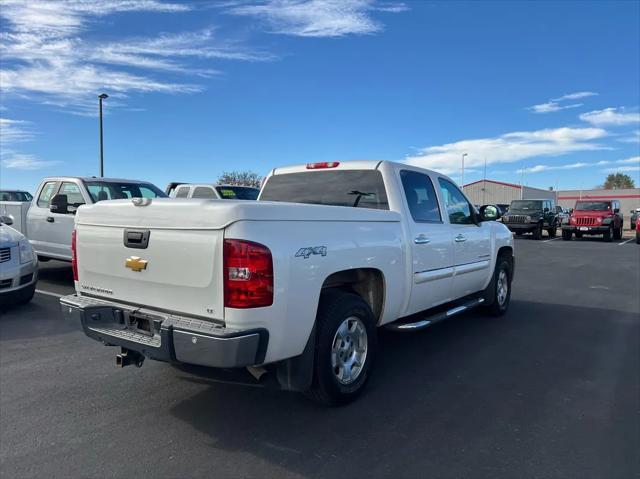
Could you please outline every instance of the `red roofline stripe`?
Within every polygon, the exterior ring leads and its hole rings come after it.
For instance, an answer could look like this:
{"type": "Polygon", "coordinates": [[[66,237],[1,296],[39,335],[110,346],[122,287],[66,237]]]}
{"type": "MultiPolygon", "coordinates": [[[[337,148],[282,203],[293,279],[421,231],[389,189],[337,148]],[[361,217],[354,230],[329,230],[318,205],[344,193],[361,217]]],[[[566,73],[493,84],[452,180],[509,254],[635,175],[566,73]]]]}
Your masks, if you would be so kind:
{"type": "Polygon", "coordinates": [[[558,196],[558,200],[576,200],[593,199],[614,200],[618,200],[624,198],[631,198],[633,199],[640,198],[640,195],[602,195],[604,196],[594,195],[585,194],[581,196],[558,196]]]}

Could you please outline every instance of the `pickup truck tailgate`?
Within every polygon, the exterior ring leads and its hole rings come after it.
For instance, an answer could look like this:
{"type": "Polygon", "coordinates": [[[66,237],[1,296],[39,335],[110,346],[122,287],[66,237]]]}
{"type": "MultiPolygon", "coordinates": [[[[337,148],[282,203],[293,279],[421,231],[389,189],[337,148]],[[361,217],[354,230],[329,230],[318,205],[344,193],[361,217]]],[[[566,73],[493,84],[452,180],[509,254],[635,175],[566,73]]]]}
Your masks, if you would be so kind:
{"type": "Polygon", "coordinates": [[[95,217],[99,204],[88,208],[78,214],[76,221],[76,246],[78,270],[77,291],[83,294],[176,313],[220,320],[224,320],[222,270],[224,225],[171,225],[165,221],[170,205],[137,207],[116,202],[104,202],[121,204],[112,206],[120,213],[114,216],[111,212],[95,217]]]}

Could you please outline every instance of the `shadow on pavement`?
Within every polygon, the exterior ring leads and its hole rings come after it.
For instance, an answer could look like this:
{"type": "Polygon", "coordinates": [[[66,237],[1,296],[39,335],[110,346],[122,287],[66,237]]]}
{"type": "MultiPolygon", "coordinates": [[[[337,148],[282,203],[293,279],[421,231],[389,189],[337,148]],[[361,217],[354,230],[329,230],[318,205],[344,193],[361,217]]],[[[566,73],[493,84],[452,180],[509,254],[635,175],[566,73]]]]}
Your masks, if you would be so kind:
{"type": "Polygon", "coordinates": [[[418,333],[406,334],[382,331],[376,369],[368,388],[358,401],[345,407],[329,409],[317,406],[294,393],[213,383],[211,387],[172,406],[171,414],[207,435],[212,449],[249,453],[295,474],[317,477],[389,476],[400,477],[487,477],[560,476],[583,477],[631,477],[637,469],[639,448],[637,402],[639,396],[637,366],[640,362],[638,314],[520,301],[514,301],[507,317],[489,319],[473,313],[418,333]]]}

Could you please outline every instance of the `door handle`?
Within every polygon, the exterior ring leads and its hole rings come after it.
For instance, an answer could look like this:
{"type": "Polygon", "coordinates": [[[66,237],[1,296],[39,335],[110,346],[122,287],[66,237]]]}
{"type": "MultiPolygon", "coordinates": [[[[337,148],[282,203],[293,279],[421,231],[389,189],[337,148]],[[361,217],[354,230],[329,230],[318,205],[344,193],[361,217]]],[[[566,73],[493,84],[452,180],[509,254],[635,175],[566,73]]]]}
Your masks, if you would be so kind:
{"type": "Polygon", "coordinates": [[[417,244],[426,244],[430,242],[430,240],[427,236],[423,234],[418,234],[414,239],[414,243],[417,244]]]}
{"type": "Polygon", "coordinates": [[[455,242],[465,242],[467,239],[464,235],[460,234],[458,234],[455,238],[455,242]]]}
{"type": "Polygon", "coordinates": [[[46,218],[46,221],[50,223],[53,223],[55,221],[54,217],[53,217],[50,216],[46,218]]]}

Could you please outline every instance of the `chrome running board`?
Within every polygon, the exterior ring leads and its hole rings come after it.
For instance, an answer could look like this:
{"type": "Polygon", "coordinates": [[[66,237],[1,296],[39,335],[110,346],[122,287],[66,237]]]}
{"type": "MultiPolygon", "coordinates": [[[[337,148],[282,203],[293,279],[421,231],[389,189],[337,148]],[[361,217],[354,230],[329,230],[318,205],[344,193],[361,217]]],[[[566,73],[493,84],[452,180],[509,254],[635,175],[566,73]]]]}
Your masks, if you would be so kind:
{"type": "Polygon", "coordinates": [[[434,324],[450,318],[451,317],[470,310],[480,305],[485,302],[484,298],[476,298],[464,302],[457,306],[445,311],[439,312],[415,322],[394,322],[384,326],[388,329],[395,331],[413,331],[423,329],[434,324]]]}

